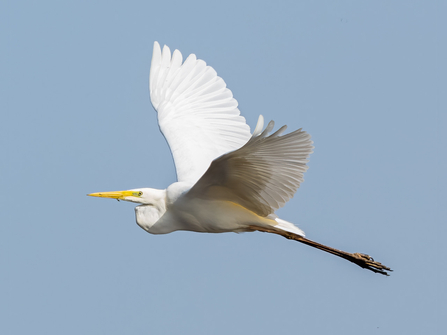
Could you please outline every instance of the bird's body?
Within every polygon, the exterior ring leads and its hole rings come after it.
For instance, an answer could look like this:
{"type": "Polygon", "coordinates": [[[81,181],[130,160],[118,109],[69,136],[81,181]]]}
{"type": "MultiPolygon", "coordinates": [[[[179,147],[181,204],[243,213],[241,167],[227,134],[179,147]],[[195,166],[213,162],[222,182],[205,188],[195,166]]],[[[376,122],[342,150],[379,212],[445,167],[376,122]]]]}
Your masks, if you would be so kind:
{"type": "Polygon", "coordinates": [[[248,231],[250,224],[274,225],[274,221],[261,217],[239,205],[228,201],[202,199],[198,198],[189,199],[186,197],[182,197],[169,206],[166,212],[155,222],[147,220],[150,209],[143,205],[135,207],[137,223],[148,232],[154,234],[163,234],[170,233],[177,230],[182,230],[207,233],[240,232],[248,231]]]}
{"type": "Polygon", "coordinates": [[[308,168],[306,164],[313,148],[310,135],[300,129],[284,135],[285,125],[269,136],[275,124],[271,121],[264,130],[264,118],[260,116],[253,135],[238,109],[236,101],[222,79],[204,62],[191,55],[182,64],[182,56],[177,49],[172,55],[166,45],[161,52],[159,44],[155,41],[150,76],[150,92],[152,104],[157,111],[160,128],[170,147],[176,167],[178,181],[163,190],[144,188],[126,191],[94,193],[90,196],[106,197],[139,203],[135,210],[137,224],[148,232],[154,234],[165,234],[180,230],[208,233],[262,231],[281,235],[337,255],[373,271],[385,274],[389,269],[362,254],[351,254],[316,243],[304,237],[304,232],[293,224],[277,217],[274,212],[292,198],[303,180],[303,174],[308,168]]]}

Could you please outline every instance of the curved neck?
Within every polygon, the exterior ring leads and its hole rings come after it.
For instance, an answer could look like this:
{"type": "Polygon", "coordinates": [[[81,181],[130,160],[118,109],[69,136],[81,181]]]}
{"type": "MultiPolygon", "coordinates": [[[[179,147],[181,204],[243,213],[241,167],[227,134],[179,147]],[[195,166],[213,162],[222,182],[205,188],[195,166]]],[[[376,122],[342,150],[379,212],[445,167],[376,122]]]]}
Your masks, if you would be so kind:
{"type": "Polygon", "coordinates": [[[143,194],[142,201],[143,205],[138,206],[135,208],[136,220],[137,224],[141,227],[147,231],[161,218],[166,211],[166,190],[152,189],[143,189],[143,194]]]}
{"type": "Polygon", "coordinates": [[[151,232],[151,228],[163,215],[166,211],[166,209],[160,211],[157,207],[150,205],[141,205],[136,207],[135,208],[136,222],[140,227],[149,232],[151,232]]]}

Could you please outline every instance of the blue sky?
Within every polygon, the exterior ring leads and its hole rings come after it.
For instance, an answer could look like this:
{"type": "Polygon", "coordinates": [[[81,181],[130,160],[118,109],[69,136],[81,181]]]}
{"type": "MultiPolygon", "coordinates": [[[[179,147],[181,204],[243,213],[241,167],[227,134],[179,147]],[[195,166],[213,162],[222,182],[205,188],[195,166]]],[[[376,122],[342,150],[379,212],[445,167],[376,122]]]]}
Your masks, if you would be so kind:
{"type": "Polygon", "coordinates": [[[0,194],[0,333],[9,334],[442,334],[447,328],[441,309],[445,309],[447,273],[445,266],[446,206],[446,84],[445,3],[440,1],[256,1],[228,1],[216,3],[205,1],[7,1],[0,3],[0,112],[1,161],[0,194]],[[148,94],[148,75],[154,40],[187,54],[193,53],[211,65],[228,84],[252,130],[259,114],[294,129],[304,128],[316,143],[304,181],[294,198],[277,214],[301,227],[311,239],[346,251],[367,253],[395,270],[389,278],[371,273],[341,259],[286,239],[262,233],[230,234],[203,234],[179,232],[164,236],[149,235],[135,224],[132,204],[86,197],[87,193],[144,187],[165,188],[176,179],[169,148],[159,130],[148,94]]]}

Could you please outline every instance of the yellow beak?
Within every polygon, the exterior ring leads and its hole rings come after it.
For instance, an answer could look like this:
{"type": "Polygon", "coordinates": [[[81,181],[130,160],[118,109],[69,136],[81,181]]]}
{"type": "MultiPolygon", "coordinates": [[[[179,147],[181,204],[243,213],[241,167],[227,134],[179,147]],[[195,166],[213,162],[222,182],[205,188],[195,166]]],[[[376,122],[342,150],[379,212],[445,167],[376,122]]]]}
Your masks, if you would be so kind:
{"type": "Polygon", "coordinates": [[[102,197],[115,199],[122,200],[129,196],[134,196],[134,193],[136,192],[130,191],[116,191],[114,192],[103,192],[87,194],[89,196],[98,197],[102,197]]]}

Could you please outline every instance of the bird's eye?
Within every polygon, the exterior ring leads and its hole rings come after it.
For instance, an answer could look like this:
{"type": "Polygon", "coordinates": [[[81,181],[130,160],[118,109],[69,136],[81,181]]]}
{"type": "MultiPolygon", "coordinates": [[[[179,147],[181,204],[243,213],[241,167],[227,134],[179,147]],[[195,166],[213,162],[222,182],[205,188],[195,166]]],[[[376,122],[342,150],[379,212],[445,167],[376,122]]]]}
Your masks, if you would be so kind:
{"type": "Polygon", "coordinates": [[[137,192],[133,192],[132,195],[138,197],[136,196],[140,196],[144,193],[141,191],[137,192]]]}
{"type": "Polygon", "coordinates": [[[138,194],[140,196],[144,193],[141,191],[139,191],[138,194]]]}

